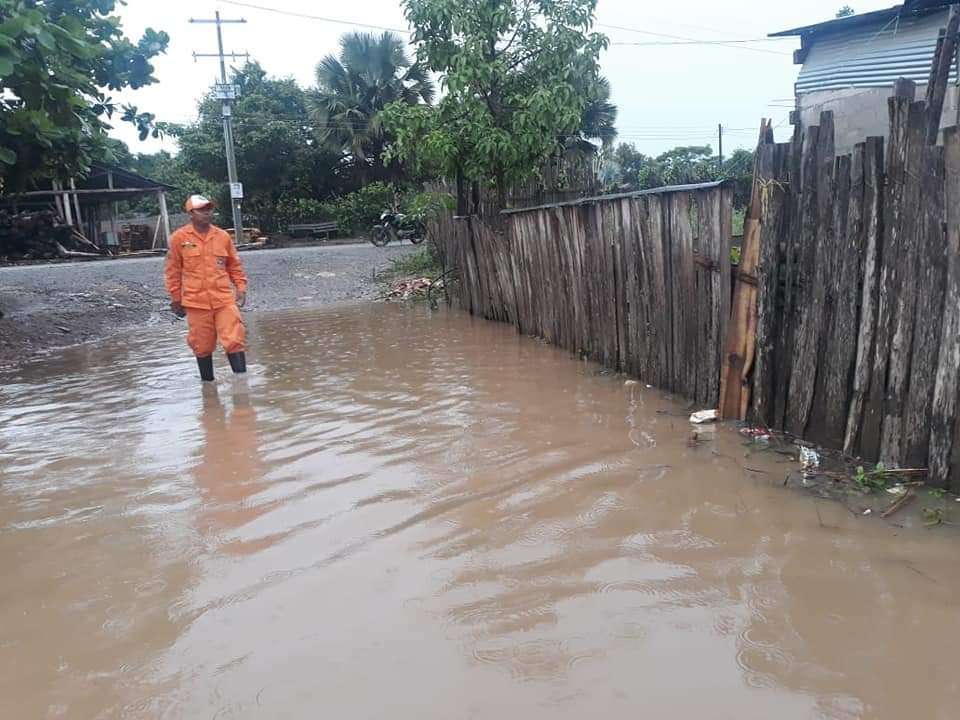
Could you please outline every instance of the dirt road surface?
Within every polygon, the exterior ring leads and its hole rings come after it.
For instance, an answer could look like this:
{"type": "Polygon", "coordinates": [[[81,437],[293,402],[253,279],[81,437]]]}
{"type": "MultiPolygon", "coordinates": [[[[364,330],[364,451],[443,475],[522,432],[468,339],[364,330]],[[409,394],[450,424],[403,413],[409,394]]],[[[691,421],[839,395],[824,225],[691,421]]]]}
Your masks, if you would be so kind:
{"type": "MultiPolygon", "coordinates": [[[[167,309],[169,301],[163,287],[163,257],[81,263],[25,266],[0,268],[0,367],[18,364],[48,350],[104,338],[117,331],[173,320],[167,309]]],[[[412,245],[378,248],[365,244],[320,247],[293,248],[242,253],[242,258],[251,282],[247,311],[309,307],[374,297],[380,289],[373,275],[388,268],[391,260],[412,251],[412,245]]]]}

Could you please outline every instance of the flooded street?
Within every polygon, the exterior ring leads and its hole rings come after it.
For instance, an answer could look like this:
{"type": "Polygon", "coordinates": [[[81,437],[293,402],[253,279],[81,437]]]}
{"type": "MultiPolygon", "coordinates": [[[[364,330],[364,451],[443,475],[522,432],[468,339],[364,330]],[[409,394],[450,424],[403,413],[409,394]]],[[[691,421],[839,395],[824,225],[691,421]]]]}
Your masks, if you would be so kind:
{"type": "Polygon", "coordinates": [[[718,427],[715,440],[691,446],[686,407],[643,385],[628,385],[506,326],[423,307],[369,305],[249,316],[251,375],[237,385],[218,354],[218,386],[201,390],[179,324],[71,350],[0,379],[0,718],[394,718],[398,720],[610,718],[956,718],[960,712],[960,687],[954,667],[960,647],[960,539],[949,529],[902,529],[780,487],[788,468],[773,453],[746,457],[739,435],[718,427]]]}

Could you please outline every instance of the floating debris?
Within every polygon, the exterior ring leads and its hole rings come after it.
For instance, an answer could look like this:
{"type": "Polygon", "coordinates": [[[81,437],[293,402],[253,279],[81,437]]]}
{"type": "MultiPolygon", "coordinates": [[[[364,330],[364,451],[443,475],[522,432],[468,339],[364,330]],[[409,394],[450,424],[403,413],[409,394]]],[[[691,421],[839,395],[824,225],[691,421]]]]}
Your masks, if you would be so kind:
{"type": "Polygon", "coordinates": [[[715,409],[711,410],[704,410],[693,413],[690,417],[690,422],[694,424],[701,424],[715,422],[718,418],[718,411],[715,409]]]}
{"type": "Polygon", "coordinates": [[[769,442],[772,438],[772,434],[768,429],[761,427],[745,427],[740,429],[739,433],[743,436],[758,442],[769,442]]]}
{"type": "Polygon", "coordinates": [[[812,448],[804,446],[800,446],[799,460],[802,466],[805,470],[813,469],[819,467],[821,459],[819,453],[812,448]]]}
{"type": "Polygon", "coordinates": [[[426,277],[406,280],[395,283],[387,296],[388,300],[396,299],[401,300],[407,300],[414,296],[425,296],[428,291],[433,287],[439,289],[443,287],[442,281],[435,282],[426,277]]]}

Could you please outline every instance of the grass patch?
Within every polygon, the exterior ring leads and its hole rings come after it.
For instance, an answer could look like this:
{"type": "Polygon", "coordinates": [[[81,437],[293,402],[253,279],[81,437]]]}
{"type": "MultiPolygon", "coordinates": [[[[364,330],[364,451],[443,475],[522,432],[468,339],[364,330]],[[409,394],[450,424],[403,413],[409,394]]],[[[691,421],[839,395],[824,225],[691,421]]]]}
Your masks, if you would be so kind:
{"type": "Polygon", "coordinates": [[[743,235],[744,231],[746,208],[741,208],[737,209],[734,209],[732,219],[732,233],[734,236],[743,235]]]}
{"type": "Polygon", "coordinates": [[[381,273],[380,278],[383,282],[392,282],[400,279],[426,277],[435,278],[441,274],[442,270],[439,261],[431,247],[427,246],[406,255],[391,260],[391,267],[381,273]]]}

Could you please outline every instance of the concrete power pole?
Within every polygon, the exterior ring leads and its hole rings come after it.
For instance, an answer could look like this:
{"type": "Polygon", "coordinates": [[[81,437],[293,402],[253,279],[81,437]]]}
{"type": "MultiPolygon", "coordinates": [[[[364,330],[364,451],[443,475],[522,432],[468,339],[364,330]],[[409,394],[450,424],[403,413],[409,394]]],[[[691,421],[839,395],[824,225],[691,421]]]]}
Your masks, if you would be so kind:
{"type": "Polygon", "coordinates": [[[226,158],[236,244],[243,243],[242,205],[243,187],[238,177],[234,146],[232,119],[232,102],[238,97],[237,86],[228,84],[227,79],[225,59],[248,58],[248,53],[224,53],[221,25],[246,23],[245,19],[230,20],[221,18],[218,10],[215,14],[215,19],[189,19],[190,23],[216,24],[218,47],[218,53],[193,53],[194,60],[211,57],[218,58],[220,63],[220,81],[215,90],[217,98],[222,100],[222,117],[226,158]]]}
{"type": "Polygon", "coordinates": [[[719,149],[718,156],[719,166],[718,170],[722,173],[724,159],[723,154],[723,128],[722,124],[718,124],[718,139],[719,149]]]}

